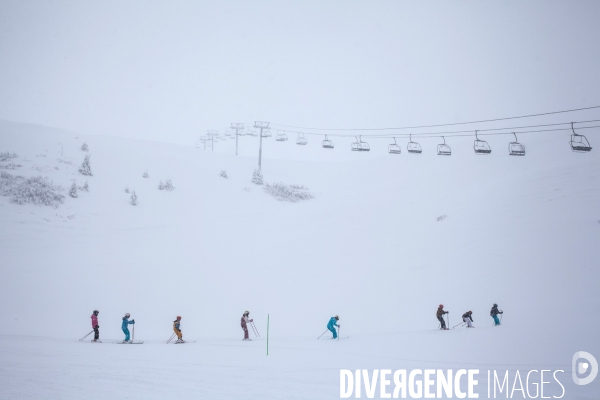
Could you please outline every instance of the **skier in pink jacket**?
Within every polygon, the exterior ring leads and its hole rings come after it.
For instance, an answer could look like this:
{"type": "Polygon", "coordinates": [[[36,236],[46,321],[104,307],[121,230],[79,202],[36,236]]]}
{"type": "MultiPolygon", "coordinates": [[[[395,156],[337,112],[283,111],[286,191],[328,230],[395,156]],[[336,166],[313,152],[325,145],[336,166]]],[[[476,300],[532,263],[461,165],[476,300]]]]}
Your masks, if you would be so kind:
{"type": "Polygon", "coordinates": [[[99,329],[98,320],[97,315],[98,317],[99,312],[98,310],[94,310],[92,315],[91,318],[92,327],[94,331],[94,338],[91,342],[99,342],[99,329]]]}

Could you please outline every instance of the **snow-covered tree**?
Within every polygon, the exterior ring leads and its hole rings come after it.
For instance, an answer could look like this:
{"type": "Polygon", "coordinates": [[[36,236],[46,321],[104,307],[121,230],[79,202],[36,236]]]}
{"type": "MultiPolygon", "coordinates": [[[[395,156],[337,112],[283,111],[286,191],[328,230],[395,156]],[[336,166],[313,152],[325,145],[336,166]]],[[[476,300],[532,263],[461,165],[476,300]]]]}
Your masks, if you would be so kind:
{"type": "Polygon", "coordinates": [[[79,169],[79,172],[84,175],[88,176],[92,176],[93,175],[91,171],[90,162],[90,154],[86,155],[82,164],[79,169]]]}
{"type": "Polygon", "coordinates": [[[169,178],[163,183],[162,179],[159,183],[159,187],[158,185],[159,190],[164,190],[171,191],[175,189],[170,178],[169,178]]]}
{"type": "Polygon", "coordinates": [[[129,191],[128,185],[125,189],[125,193],[130,193],[130,189],[129,191]]]}
{"type": "Polygon", "coordinates": [[[78,197],[77,188],[78,190],[75,180],[72,184],[70,189],[69,194],[72,198],[76,198],[78,197]]]}
{"type": "Polygon", "coordinates": [[[137,195],[136,195],[135,191],[133,191],[130,200],[130,204],[136,206],[138,203],[137,195]]]}
{"type": "Polygon", "coordinates": [[[253,173],[252,182],[253,183],[257,185],[263,185],[263,177],[262,173],[259,169],[255,169],[253,173]]]}
{"type": "Polygon", "coordinates": [[[86,180],[83,186],[77,188],[80,190],[84,191],[89,192],[89,188],[88,181],[86,180]]]}
{"type": "Polygon", "coordinates": [[[89,149],[88,145],[85,143],[83,143],[81,147],[81,150],[84,151],[88,151],[89,149]]]}
{"type": "Polygon", "coordinates": [[[146,169],[143,174],[143,178],[149,178],[149,175],[146,169]]]}
{"type": "Polygon", "coordinates": [[[228,177],[227,172],[225,170],[221,170],[219,175],[224,178],[227,179],[228,177]]]}

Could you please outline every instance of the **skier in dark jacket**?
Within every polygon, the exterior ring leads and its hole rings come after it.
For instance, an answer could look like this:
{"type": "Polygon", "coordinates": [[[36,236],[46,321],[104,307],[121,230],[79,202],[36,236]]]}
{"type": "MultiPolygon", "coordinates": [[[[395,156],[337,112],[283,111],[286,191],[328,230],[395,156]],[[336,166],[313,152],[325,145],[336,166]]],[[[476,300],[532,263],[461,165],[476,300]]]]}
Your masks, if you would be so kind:
{"type": "Polygon", "coordinates": [[[250,340],[248,331],[247,324],[254,322],[252,321],[254,320],[249,318],[249,311],[245,311],[241,319],[241,326],[244,331],[244,339],[242,340],[248,341],[252,341],[250,340]]]}
{"type": "Polygon", "coordinates": [[[495,323],[494,325],[496,326],[500,325],[500,322],[498,318],[498,314],[503,314],[503,311],[499,310],[497,304],[493,304],[493,306],[490,312],[490,314],[493,318],[495,323]]]}
{"type": "Polygon", "coordinates": [[[130,315],[129,313],[126,313],[124,317],[122,319],[122,329],[125,334],[125,338],[124,342],[129,342],[130,340],[130,333],[128,327],[129,324],[135,324],[135,320],[129,321],[130,315]]]}
{"type": "Polygon", "coordinates": [[[437,310],[436,315],[441,324],[441,328],[439,329],[445,330],[449,329],[446,326],[445,321],[443,317],[444,314],[448,314],[450,312],[444,311],[443,307],[445,306],[442,304],[440,304],[437,310]]]}
{"type": "Polygon", "coordinates": [[[94,337],[93,342],[99,342],[99,329],[98,320],[97,315],[98,317],[99,312],[98,310],[94,310],[92,315],[91,318],[92,327],[94,331],[94,337]]]}
{"type": "Polygon", "coordinates": [[[472,311],[469,311],[462,315],[463,320],[467,325],[468,328],[474,328],[474,326],[472,324],[473,321],[472,316],[472,311]]]}

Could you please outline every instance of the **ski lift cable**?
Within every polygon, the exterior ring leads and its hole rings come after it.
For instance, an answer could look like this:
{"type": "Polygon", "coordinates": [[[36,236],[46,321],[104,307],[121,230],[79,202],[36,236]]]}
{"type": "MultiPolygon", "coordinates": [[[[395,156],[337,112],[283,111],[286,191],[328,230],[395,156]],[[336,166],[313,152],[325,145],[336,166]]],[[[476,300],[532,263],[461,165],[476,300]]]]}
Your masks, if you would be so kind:
{"type": "Polygon", "coordinates": [[[600,108],[600,104],[599,106],[594,106],[581,108],[557,111],[509,117],[491,119],[474,121],[451,123],[427,125],[398,127],[376,128],[323,128],[303,127],[299,127],[273,123],[271,125],[295,129],[330,131],[364,131],[387,130],[397,130],[410,129],[425,128],[449,126],[463,125],[479,123],[500,121],[533,117],[557,114],[596,109],[600,108]]]}
{"type": "MultiPolygon", "coordinates": [[[[473,136],[473,130],[468,131],[436,132],[409,134],[371,135],[365,135],[368,137],[374,139],[387,139],[396,137],[405,138],[409,137],[412,135],[423,138],[436,137],[443,135],[447,137],[464,137],[473,136]]],[[[520,134],[525,133],[555,132],[562,131],[571,131],[571,122],[567,123],[551,124],[546,125],[551,126],[564,125],[568,124],[569,128],[545,129],[537,130],[513,131],[520,134]]],[[[510,129],[520,129],[517,127],[513,127],[509,128],[498,128],[494,129],[478,130],[478,134],[482,136],[507,135],[513,134],[510,132],[488,132],[492,131],[510,129]],[[482,131],[489,133],[481,133],[482,131]]],[[[294,131],[287,131],[289,132],[298,134],[320,136],[324,135],[320,133],[314,133],[294,131]]],[[[352,138],[356,137],[355,135],[339,134],[328,134],[329,136],[342,137],[348,137],[352,138]]],[[[595,126],[578,127],[578,129],[586,129],[599,128],[600,125],[593,125],[595,126]]],[[[590,121],[574,122],[576,124],[590,122],[600,121],[600,120],[594,120],[590,121]]],[[[520,127],[522,129],[528,127],[520,127]]]]}

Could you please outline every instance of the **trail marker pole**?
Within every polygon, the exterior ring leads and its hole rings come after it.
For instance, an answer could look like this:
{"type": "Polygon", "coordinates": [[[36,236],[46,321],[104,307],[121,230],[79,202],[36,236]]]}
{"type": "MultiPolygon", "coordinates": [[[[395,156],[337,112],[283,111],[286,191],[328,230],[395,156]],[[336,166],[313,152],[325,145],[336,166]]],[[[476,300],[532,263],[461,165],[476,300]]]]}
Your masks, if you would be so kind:
{"type": "Polygon", "coordinates": [[[268,313],[267,330],[267,338],[266,342],[267,344],[267,357],[269,354],[269,327],[270,317],[268,313]]]}

